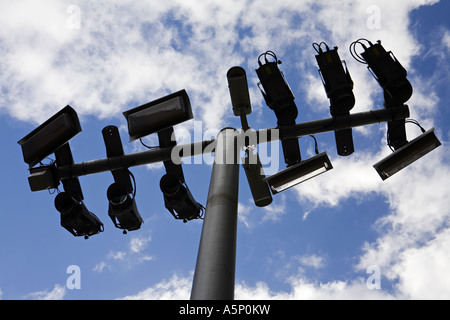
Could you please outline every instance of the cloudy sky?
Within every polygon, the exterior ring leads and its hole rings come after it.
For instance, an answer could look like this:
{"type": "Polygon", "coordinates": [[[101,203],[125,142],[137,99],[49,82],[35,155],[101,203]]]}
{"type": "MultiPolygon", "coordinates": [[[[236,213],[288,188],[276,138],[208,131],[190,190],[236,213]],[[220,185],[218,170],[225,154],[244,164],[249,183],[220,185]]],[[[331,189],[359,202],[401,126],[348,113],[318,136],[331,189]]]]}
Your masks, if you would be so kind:
{"type": "MultiPolygon", "coordinates": [[[[240,127],[239,120],[233,116],[225,74],[232,66],[242,66],[247,71],[253,111],[249,118],[250,127],[257,129],[276,127],[276,117],[265,105],[257,86],[258,81],[255,71],[259,54],[272,49],[283,62],[281,67],[294,93],[299,111],[298,122],[329,118],[329,105],[318,74],[312,43],[324,41],[331,47],[338,46],[341,58],[345,59],[355,84],[356,105],[352,113],[382,108],[383,97],[379,86],[364,66],[350,56],[348,46],[356,39],[381,40],[385,48],[392,51],[408,71],[415,92],[409,103],[412,117],[427,129],[434,127],[443,146],[383,183],[372,165],[390,153],[386,143],[386,124],[354,129],[355,153],[345,158],[337,156],[333,133],[317,135],[320,151],[327,151],[334,167],[332,171],[276,196],[270,207],[255,207],[243,170],[240,176],[236,290],[236,299],[450,299],[450,199],[447,194],[450,178],[448,89],[450,41],[449,2],[434,0],[294,1],[238,0],[60,1],[2,0],[0,4],[0,138],[2,149],[3,178],[0,186],[4,201],[0,211],[0,299],[189,299],[202,225],[202,221],[179,222],[165,209],[158,182],[165,170],[160,164],[132,169],[137,181],[137,203],[145,223],[141,229],[125,235],[115,228],[107,215],[106,189],[114,180],[109,173],[80,178],[87,207],[103,221],[106,231],[87,240],[74,237],[60,226],[59,214],[53,204],[55,195],[45,192],[31,193],[27,181],[28,171],[17,142],[41,123],[68,104],[78,112],[83,132],[70,142],[76,163],[106,156],[101,130],[109,124],[119,127],[126,154],[146,150],[137,142],[129,143],[126,122],[122,112],[181,89],[187,89],[196,119],[175,127],[180,144],[213,138],[222,127],[240,127]],[[73,265],[78,267],[80,288],[70,286],[73,265]]],[[[183,167],[187,182],[196,200],[206,205],[212,163],[206,157],[199,161],[185,160],[183,167]]],[[[314,154],[313,139],[301,137],[300,144],[304,159],[314,154]]],[[[410,141],[421,133],[415,125],[407,125],[410,141]]],[[[149,144],[157,143],[154,135],[144,139],[149,144]]],[[[276,159],[277,169],[283,169],[283,159],[276,159]]],[[[275,154],[279,144],[271,144],[271,151],[275,154]]]]}

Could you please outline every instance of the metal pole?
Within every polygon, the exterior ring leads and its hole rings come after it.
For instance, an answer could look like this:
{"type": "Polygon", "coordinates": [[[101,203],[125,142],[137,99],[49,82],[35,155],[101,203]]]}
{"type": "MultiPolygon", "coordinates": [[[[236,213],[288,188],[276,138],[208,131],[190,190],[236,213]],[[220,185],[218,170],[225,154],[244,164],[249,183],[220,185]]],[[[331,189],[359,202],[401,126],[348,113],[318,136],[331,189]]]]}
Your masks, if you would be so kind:
{"type": "MultiPolygon", "coordinates": [[[[57,169],[57,176],[60,180],[65,179],[132,167],[169,160],[173,160],[172,155],[174,153],[180,157],[186,157],[193,156],[205,153],[210,153],[214,151],[214,140],[208,140],[174,147],[159,148],[148,151],[116,157],[90,161],[76,164],[59,167],[57,169]]],[[[256,131],[257,139],[257,143],[266,143],[281,138],[292,138],[350,128],[397,120],[404,119],[409,117],[409,110],[408,106],[405,105],[388,109],[388,108],[353,114],[346,116],[330,118],[301,123],[289,126],[283,126],[279,128],[263,129],[256,131]],[[276,137],[271,135],[273,130],[278,130],[276,137]]]]}
{"type": "Polygon", "coordinates": [[[191,300],[230,300],[234,299],[236,253],[237,224],[238,206],[239,155],[236,143],[236,134],[234,129],[224,129],[218,134],[215,156],[206,208],[198,254],[191,295],[191,300]]]}
{"type": "Polygon", "coordinates": [[[346,116],[339,116],[321,120],[316,120],[314,121],[301,123],[290,126],[280,127],[280,136],[285,138],[296,137],[300,137],[315,134],[333,131],[379,123],[386,122],[408,118],[410,115],[409,108],[406,104],[401,106],[388,108],[353,114],[346,116]]]}
{"type": "Polygon", "coordinates": [[[115,157],[89,161],[60,167],[57,168],[57,175],[60,180],[70,178],[83,176],[106,172],[160,162],[171,160],[173,160],[172,154],[175,154],[179,158],[199,155],[207,152],[211,153],[214,149],[215,144],[215,140],[207,140],[205,141],[198,142],[172,147],[156,148],[151,150],[142,152],[115,157]]]}
{"type": "MultiPolygon", "coordinates": [[[[310,135],[357,127],[405,119],[410,116],[409,108],[406,104],[401,106],[379,109],[366,112],[357,113],[346,116],[341,116],[317,120],[279,127],[279,133],[277,136],[285,138],[298,138],[310,135]]],[[[258,143],[270,142],[275,140],[271,135],[273,128],[269,129],[261,129],[256,132],[258,136],[258,143]]]]}

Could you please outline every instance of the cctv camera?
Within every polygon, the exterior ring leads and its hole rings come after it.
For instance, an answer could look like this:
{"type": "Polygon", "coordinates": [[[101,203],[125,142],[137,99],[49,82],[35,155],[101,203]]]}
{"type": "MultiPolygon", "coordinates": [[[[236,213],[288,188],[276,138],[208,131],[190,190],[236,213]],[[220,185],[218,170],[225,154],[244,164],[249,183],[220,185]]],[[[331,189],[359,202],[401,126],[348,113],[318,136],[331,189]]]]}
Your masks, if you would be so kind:
{"type": "Polygon", "coordinates": [[[254,199],[255,205],[259,207],[264,207],[270,205],[272,202],[272,196],[268,185],[265,179],[265,175],[262,166],[261,162],[257,153],[246,154],[248,156],[242,159],[243,166],[245,171],[252,195],[254,199]]]}
{"type": "Polygon", "coordinates": [[[242,67],[237,66],[232,68],[227,72],[227,76],[229,87],[233,110],[235,116],[239,116],[249,114],[252,112],[247,80],[246,73],[242,67]]]}

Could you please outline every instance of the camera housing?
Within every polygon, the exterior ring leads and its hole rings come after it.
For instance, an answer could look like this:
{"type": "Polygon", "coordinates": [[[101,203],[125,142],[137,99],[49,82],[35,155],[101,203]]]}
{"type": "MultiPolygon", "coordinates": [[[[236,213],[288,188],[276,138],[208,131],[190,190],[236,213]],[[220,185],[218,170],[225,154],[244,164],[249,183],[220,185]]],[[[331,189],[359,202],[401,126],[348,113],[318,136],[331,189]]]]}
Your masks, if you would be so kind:
{"type": "Polygon", "coordinates": [[[230,69],[227,73],[227,77],[228,83],[234,115],[238,116],[251,114],[252,111],[247,79],[245,70],[242,67],[236,66],[230,69]]]}

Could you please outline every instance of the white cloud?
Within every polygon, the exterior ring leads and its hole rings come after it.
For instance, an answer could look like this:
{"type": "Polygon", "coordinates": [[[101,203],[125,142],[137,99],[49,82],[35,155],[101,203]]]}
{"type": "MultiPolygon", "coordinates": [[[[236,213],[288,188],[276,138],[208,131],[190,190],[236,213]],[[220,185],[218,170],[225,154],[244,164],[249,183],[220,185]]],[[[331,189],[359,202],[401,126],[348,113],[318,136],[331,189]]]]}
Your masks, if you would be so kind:
{"type": "Polygon", "coordinates": [[[189,299],[191,290],[192,282],[191,278],[185,278],[174,275],[169,280],[165,280],[136,294],[137,295],[130,295],[119,299],[126,300],[185,300],[189,299]]]}
{"type": "MultiPolygon", "coordinates": [[[[244,224],[249,230],[254,225],[250,222],[251,220],[251,212],[253,208],[253,205],[251,204],[247,205],[240,202],[238,204],[238,211],[239,215],[238,216],[238,220],[244,224]]],[[[250,199],[248,203],[253,202],[253,199],[250,199]]]]}
{"type": "Polygon", "coordinates": [[[450,51],[450,32],[449,30],[445,30],[443,37],[442,42],[445,46],[447,51],[450,51]]]}
{"type": "Polygon", "coordinates": [[[68,29],[65,24],[70,17],[64,5],[56,1],[42,2],[38,5],[28,1],[19,4],[2,2],[2,31],[0,35],[3,41],[2,52],[5,56],[0,67],[3,71],[1,81],[7,85],[9,103],[2,104],[13,116],[26,121],[40,122],[67,103],[72,103],[80,114],[94,114],[101,117],[117,116],[124,108],[134,107],[137,102],[141,103],[149,101],[171,91],[186,88],[200,117],[211,127],[221,127],[222,115],[229,107],[225,75],[231,61],[241,62],[241,58],[229,50],[238,38],[236,28],[244,4],[240,1],[229,1],[224,4],[215,2],[199,5],[195,2],[178,2],[154,3],[143,5],[120,2],[96,3],[85,1],[79,2],[80,16],[80,29],[68,29]],[[210,95],[213,87],[215,95],[210,95]]]}
{"type": "Polygon", "coordinates": [[[101,273],[106,269],[110,270],[111,272],[112,268],[111,265],[107,264],[107,263],[103,261],[99,263],[93,268],[93,271],[100,273],[101,273]]]}
{"type": "Polygon", "coordinates": [[[164,169],[164,165],[163,162],[157,162],[159,163],[154,163],[146,165],[146,167],[148,170],[155,171],[160,171],[164,169]]]}
{"type": "Polygon", "coordinates": [[[323,268],[325,265],[325,258],[316,254],[312,254],[310,255],[306,255],[298,257],[297,258],[298,260],[301,264],[302,265],[306,267],[311,267],[316,269],[323,268]]]}
{"type": "MultiPolygon", "coordinates": [[[[324,283],[319,283],[305,277],[301,269],[288,267],[282,275],[290,286],[290,290],[275,292],[271,290],[269,285],[260,281],[253,286],[241,281],[236,286],[236,299],[399,299],[446,299],[450,294],[450,285],[446,270],[450,260],[450,230],[448,226],[450,219],[450,200],[447,193],[450,176],[450,169],[441,165],[448,157],[448,147],[437,152],[434,157],[428,156],[411,167],[406,169],[404,174],[392,177],[380,190],[389,200],[392,213],[381,215],[377,224],[380,235],[376,242],[366,244],[355,269],[365,272],[368,266],[375,265],[380,268],[382,277],[396,283],[392,291],[383,290],[372,290],[367,287],[366,279],[360,278],[349,280],[337,280],[324,283]],[[441,170],[434,170],[437,166],[441,170]]],[[[173,297],[185,299],[189,297],[191,278],[174,277],[168,281],[164,281],[134,296],[140,299],[153,299],[153,297],[173,297]],[[177,283],[182,283],[181,289],[177,287],[177,283]]],[[[325,263],[325,258],[316,254],[293,257],[290,262],[296,261],[303,267],[322,268],[325,263]]],[[[336,196],[338,202],[340,197],[349,197],[345,192],[336,196]]],[[[346,190],[354,194],[356,186],[346,190]]],[[[371,192],[370,182],[364,191],[371,192]]]]}
{"type": "Polygon", "coordinates": [[[441,299],[445,300],[449,298],[450,279],[448,276],[448,266],[450,262],[450,229],[446,229],[425,245],[421,247],[416,247],[405,250],[401,255],[400,260],[393,268],[393,272],[398,273],[399,281],[397,289],[405,294],[409,299],[441,299]]]}
{"type": "Polygon", "coordinates": [[[368,265],[376,264],[384,269],[383,274],[391,279],[401,279],[403,275],[397,266],[403,264],[404,254],[410,250],[423,248],[426,252],[428,246],[441,240],[446,241],[445,235],[448,231],[448,223],[450,219],[450,211],[448,210],[450,203],[447,192],[448,181],[450,181],[450,167],[443,165],[448,157],[448,147],[444,146],[434,152],[434,156],[429,155],[403,171],[401,175],[390,178],[383,191],[388,199],[392,213],[380,218],[377,224],[380,231],[380,236],[375,243],[365,244],[365,251],[359,263],[360,269],[368,265]]]}
{"type": "Polygon", "coordinates": [[[351,282],[337,281],[325,283],[315,283],[303,277],[293,277],[288,281],[291,287],[289,292],[281,291],[277,292],[271,291],[267,284],[259,281],[254,288],[243,283],[236,285],[236,299],[239,300],[325,300],[361,300],[384,299],[393,299],[393,296],[385,292],[378,290],[369,290],[364,279],[358,279],[351,282]]]}
{"type": "Polygon", "coordinates": [[[239,213],[238,218],[240,222],[244,224],[246,228],[251,230],[257,226],[267,222],[271,222],[280,221],[283,215],[287,212],[286,207],[286,196],[280,193],[274,200],[270,206],[268,206],[256,209],[253,198],[248,199],[247,205],[239,201],[238,208],[239,213]],[[257,212],[254,212],[255,209],[257,212]]]}
{"type": "MultiPolygon", "coordinates": [[[[374,290],[368,289],[365,279],[357,279],[351,282],[336,281],[327,283],[316,283],[300,276],[289,278],[290,291],[281,291],[275,292],[271,290],[267,284],[263,282],[259,282],[254,286],[250,286],[244,282],[237,283],[235,289],[235,300],[292,300],[349,299],[357,300],[372,299],[394,299],[395,297],[381,290],[374,290]]],[[[134,295],[127,296],[119,299],[128,300],[187,300],[190,296],[192,281],[192,277],[182,277],[175,275],[168,280],[164,280],[134,295]]]]}
{"type": "MultiPolygon", "coordinates": [[[[379,234],[378,240],[364,246],[364,253],[360,258],[358,269],[363,270],[369,265],[380,265],[384,276],[393,281],[398,281],[396,297],[447,297],[450,293],[445,287],[447,277],[440,272],[441,282],[429,279],[434,276],[425,273],[427,269],[440,271],[440,266],[448,257],[448,253],[443,250],[435,250],[445,246],[448,222],[450,218],[449,205],[446,186],[450,180],[450,169],[448,165],[448,149],[445,145],[383,183],[371,166],[389,153],[383,138],[373,151],[358,152],[348,158],[340,158],[331,160],[335,169],[315,179],[297,187],[295,191],[301,204],[310,204],[304,216],[305,220],[315,208],[322,206],[338,207],[345,199],[362,197],[375,193],[387,199],[390,205],[390,211],[380,213],[380,219],[377,223],[379,234]],[[425,284],[428,279],[437,290],[426,293],[425,284]],[[433,255],[427,263],[419,264],[419,257],[433,255]],[[420,278],[425,281],[413,281],[420,278]]],[[[420,45],[409,30],[409,12],[420,5],[431,4],[437,1],[417,1],[413,2],[401,1],[378,1],[381,11],[381,30],[366,33],[370,40],[382,39],[385,47],[394,51],[397,57],[405,67],[410,68],[411,59],[421,51],[420,45]]],[[[338,43],[346,43],[357,38],[359,29],[352,27],[358,25],[355,17],[361,17],[369,2],[360,1],[356,4],[350,1],[344,1],[335,6],[331,4],[320,9],[319,20],[324,28],[331,33],[330,38],[338,43]],[[350,19],[334,19],[346,16],[350,19]]],[[[410,77],[416,89],[413,97],[409,102],[412,117],[418,119],[424,127],[430,128],[440,102],[434,86],[434,78],[427,79],[415,74],[413,69],[410,77]]],[[[370,109],[379,89],[372,79],[373,84],[364,88],[355,86],[357,101],[356,111],[362,100],[365,110],[370,109]]],[[[308,92],[307,97],[310,102],[323,102],[323,93],[315,73],[310,73],[304,85],[308,92]]],[[[365,83],[364,79],[369,79],[367,71],[352,62],[348,65],[356,84],[365,83]]],[[[407,126],[408,135],[411,139],[419,134],[417,128],[407,126]]],[[[446,33],[443,31],[442,44],[446,43],[446,33]]],[[[336,283],[328,287],[336,289],[336,283]]]]}
{"type": "MultiPolygon", "coordinates": [[[[408,69],[414,56],[423,50],[409,28],[409,13],[420,6],[434,4],[435,0],[298,1],[294,0],[268,1],[153,1],[149,2],[115,1],[103,2],[79,1],[80,29],[67,28],[69,4],[59,1],[2,1],[0,5],[0,81],[2,85],[0,111],[24,121],[41,122],[67,104],[72,104],[80,115],[92,114],[101,117],[119,116],[121,111],[152,100],[170,92],[186,88],[190,96],[196,118],[203,120],[208,129],[222,127],[230,113],[230,104],[225,77],[228,68],[237,64],[254,67],[256,60],[245,61],[244,54],[252,57],[266,50],[274,50],[282,57],[295,49],[297,60],[289,62],[302,70],[302,88],[311,107],[318,112],[328,112],[325,97],[317,73],[311,43],[315,41],[327,41],[330,46],[339,45],[342,58],[346,60],[355,83],[356,111],[372,109],[379,94],[378,86],[364,67],[351,60],[347,48],[350,42],[364,36],[374,41],[380,39],[408,69]],[[367,28],[368,6],[380,6],[380,29],[367,28]]],[[[436,297],[446,296],[447,277],[437,279],[449,257],[448,244],[449,199],[446,192],[450,175],[447,146],[382,184],[372,165],[386,154],[384,141],[380,141],[374,152],[358,152],[350,158],[332,159],[335,169],[294,189],[299,201],[310,205],[304,218],[319,206],[337,207],[344,199],[375,193],[386,197],[390,204],[390,212],[383,213],[378,223],[380,237],[373,243],[366,243],[359,264],[359,269],[374,264],[381,265],[385,277],[398,280],[398,296],[427,297],[425,287],[431,280],[436,297]]],[[[317,284],[298,276],[291,279],[291,292],[273,293],[265,283],[259,283],[254,287],[238,284],[236,297],[296,298],[357,297],[391,297],[376,291],[367,292],[363,280],[317,284]]],[[[433,89],[432,82],[413,75],[412,80],[418,88],[410,102],[414,106],[413,115],[431,126],[439,100],[433,89]]],[[[189,296],[190,280],[174,276],[168,281],[162,282],[135,297],[175,298],[189,296]]],[[[143,254],[140,259],[147,261],[153,258],[142,253],[151,238],[131,238],[128,250],[115,252],[109,259],[120,260],[132,254],[143,254]]],[[[280,203],[264,209],[263,221],[276,221],[285,211],[285,200],[282,195],[280,203]]],[[[38,298],[64,297],[65,289],[58,285],[52,290],[30,294],[38,298]]],[[[444,47],[450,48],[449,30],[442,33],[441,42],[444,47]]],[[[108,266],[104,261],[94,267],[100,272],[108,266]]],[[[250,216],[242,215],[241,221],[251,226],[250,216]]],[[[262,102],[259,95],[254,101],[256,111],[262,102]]],[[[254,86],[256,78],[248,75],[254,86]]],[[[249,211],[245,204],[239,208],[249,211]]]]}
{"type": "Polygon", "coordinates": [[[336,158],[332,160],[333,170],[306,182],[300,185],[295,188],[299,201],[303,203],[310,203],[314,208],[321,205],[335,207],[343,200],[350,197],[357,197],[371,192],[375,192],[381,187],[381,179],[373,168],[374,159],[382,159],[382,156],[372,155],[359,152],[347,158],[336,158]]]}
{"type": "Polygon", "coordinates": [[[107,255],[114,260],[124,260],[127,253],[124,251],[112,251],[107,255]]]}
{"type": "MultiPolygon", "coordinates": [[[[383,276],[397,284],[395,297],[417,299],[434,297],[440,299],[450,295],[447,284],[449,278],[441,268],[450,257],[446,246],[448,241],[450,214],[450,200],[448,196],[448,181],[450,181],[450,168],[447,164],[449,151],[448,146],[443,146],[421,159],[383,183],[372,167],[372,163],[383,157],[383,152],[373,155],[361,153],[356,154],[350,158],[333,160],[334,170],[295,189],[302,204],[310,202],[311,210],[319,206],[337,206],[344,200],[350,198],[358,198],[375,193],[386,199],[390,207],[389,211],[380,213],[380,217],[375,225],[379,235],[378,239],[372,243],[366,243],[363,247],[363,251],[355,270],[365,271],[368,266],[375,265],[380,267],[383,276]]],[[[308,211],[305,217],[312,211],[308,211]]]]}
{"type": "Polygon", "coordinates": [[[53,290],[49,291],[47,290],[31,293],[27,295],[27,298],[29,298],[33,300],[62,300],[64,297],[66,293],[66,287],[58,284],[56,284],[53,289],[53,290]]]}
{"type": "MultiPolygon", "coordinates": [[[[300,202],[311,204],[305,216],[319,206],[337,207],[344,199],[362,197],[375,193],[389,199],[390,211],[382,213],[378,222],[379,238],[373,243],[366,243],[356,270],[364,270],[370,265],[380,265],[383,276],[398,283],[393,294],[368,289],[364,279],[346,281],[336,280],[321,285],[301,276],[290,277],[291,292],[272,292],[267,284],[260,282],[254,288],[240,282],[236,288],[236,298],[275,299],[336,299],[411,298],[446,297],[450,294],[443,266],[447,265],[449,254],[446,249],[448,244],[449,199],[446,192],[450,174],[444,155],[449,151],[445,146],[383,183],[371,165],[390,153],[383,138],[372,152],[358,152],[348,158],[333,159],[333,170],[294,189],[300,202]]],[[[437,1],[377,1],[381,9],[381,30],[364,30],[364,34],[373,41],[381,38],[385,47],[393,51],[404,66],[408,68],[413,57],[419,53],[420,46],[409,31],[409,12],[420,5],[431,4],[437,1]]],[[[328,40],[340,46],[359,38],[361,29],[366,23],[367,9],[374,1],[357,2],[345,1],[334,4],[319,2],[319,12],[310,16],[319,21],[308,30],[312,37],[323,33],[323,40],[328,40]],[[334,19],[337,15],[350,19],[334,19]]],[[[262,26],[268,17],[267,6],[250,12],[252,18],[245,22],[253,31],[260,27],[258,35],[248,36],[242,40],[249,52],[254,48],[281,47],[280,52],[289,46],[289,42],[297,37],[302,38],[304,34],[294,33],[287,35],[290,30],[286,23],[280,22],[262,26]],[[273,34],[280,35],[276,39],[273,34]]],[[[413,75],[412,80],[418,88],[410,102],[413,117],[420,119],[424,126],[432,126],[434,113],[439,102],[431,81],[413,75]]],[[[355,92],[358,101],[355,112],[375,108],[374,100],[379,94],[379,88],[365,68],[350,60],[346,49],[340,51],[349,64],[351,74],[356,83],[355,92]]],[[[315,70],[307,69],[302,63],[297,63],[300,68],[305,67],[304,84],[309,102],[324,102],[323,91],[315,70]]],[[[285,209],[283,200],[279,206],[272,206],[265,210],[264,220],[277,220],[285,209]]],[[[304,257],[304,265],[320,266],[323,260],[304,257]]],[[[288,13],[282,13],[285,2],[281,2],[278,16],[288,20],[293,17],[288,13]]],[[[417,131],[408,127],[408,136],[418,135],[417,131]]],[[[298,53],[304,57],[310,56],[311,52],[305,50],[298,53]]],[[[248,225],[248,217],[244,215],[243,222],[248,225]]],[[[299,12],[309,9],[306,4],[299,12]]],[[[312,62],[310,57],[302,60],[312,62]]]]}
{"type": "Polygon", "coordinates": [[[139,262],[142,262],[151,261],[155,258],[153,256],[145,255],[139,258],[139,262]]]}
{"type": "MultiPolygon", "coordinates": [[[[81,1],[77,4],[80,12],[80,29],[66,28],[71,16],[68,4],[49,0],[37,4],[32,1],[2,1],[0,37],[2,41],[1,81],[8,94],[1,106],[18,119],[39,122],[70,102],[80,114],[92,114],[102,117],[118,116],[120,111],[151,100],[171,91],[186,88],[190,95],[196,116],[204,121],[208,128],[220,128],[229,113],[230,104],[225,75],[230,66],[244,64],[242,52],[254,56],[265,50],[273,49],[282,56],[291,46],[305,45],[297,54],[302,66],[309,99],[316,98],[322,102],[324,95],[314,65],[313,51],[310,45],[313,41],[331,40],[330,45],[343,46],[340,52],[349,62],[348,43],[360,37],[361,28],[367,34],[383,38],[387,47],[392,48],[407,66],[418,45],[408,31],[408,12],[418,6],[436,1],[368,1],[331,3],[327,1],[278,1],[276,6],[258,1],[231,1],[223,2],[173,1],[138,4],[126,1],[105,3],[81,1]],[[366,25],[368,6],[380,5],[383,24],[380,30],[369,30],[366,25]],[[250,30],[241,37],[241,29],[250,30]]],[[[370,96],[376,88],[373,82],[365,81],[370,77],[364,67],[351,65],[352,75],[355,79],[358,104],[355,109],[367,108],[370,96]]],[[[257,58],[249,64],[253,69],[257,58]]],[[[256,103],[261,103],[260,96],[256,103]]]]}
{"type": "Polygon", "coordinates": [[[136,265],[139,264],[154,260],[154,256],[147,254],[145,250],[152,238],[149,234],[148,236],[135,236],[131,238],[129,242],[126,250],[110,251],[107,255],[105,261],[101,261],[94,266],[93,271],[100,273],[107,269],[107,270],[111,271],[117,266],[124,266],[130,269],[136,265]]]}
{"type": "Polygon", "coordinates": [[[286,213],[286,195],[282,194],[277,197],[276,202],[274,202],[269,206],[263,208],[263,216],[261,220],[262,222],[269,221],[276,221],[280,220],[281,216],[286,213]]]}
{"type": "Polygon", "coordinates": [[[147,236],[149,237],[133,237],[130,241],[130,245],[129,243],[130,249],[130,251],[133,253],[139,253],[143,250],[144,250],[147,245],[151,240],[151,236],[147,236]]]}

